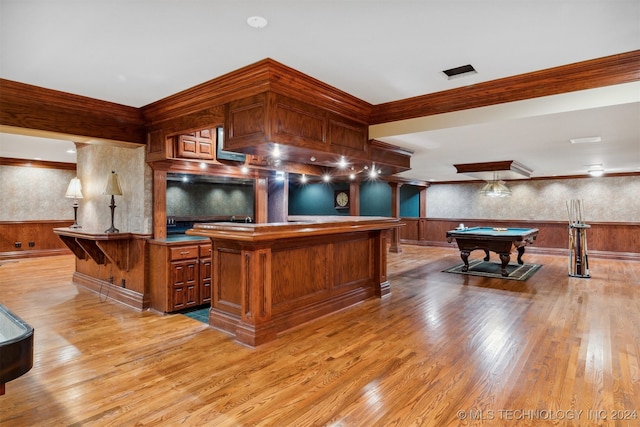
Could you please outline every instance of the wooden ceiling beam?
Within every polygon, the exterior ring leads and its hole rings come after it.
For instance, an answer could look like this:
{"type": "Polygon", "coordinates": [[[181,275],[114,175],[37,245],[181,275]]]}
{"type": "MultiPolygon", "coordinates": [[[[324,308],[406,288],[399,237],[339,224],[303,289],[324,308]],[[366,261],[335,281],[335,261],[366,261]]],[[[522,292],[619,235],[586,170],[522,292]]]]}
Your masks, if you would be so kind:
{"type": "Polygon", "coordinates": [[[423,95],[373,106],[369,124],[373,125],[470,109],[588,89],[640,81],[640,50],[628,52],[533,72],[490,81],[440,92],[423,95]]]}

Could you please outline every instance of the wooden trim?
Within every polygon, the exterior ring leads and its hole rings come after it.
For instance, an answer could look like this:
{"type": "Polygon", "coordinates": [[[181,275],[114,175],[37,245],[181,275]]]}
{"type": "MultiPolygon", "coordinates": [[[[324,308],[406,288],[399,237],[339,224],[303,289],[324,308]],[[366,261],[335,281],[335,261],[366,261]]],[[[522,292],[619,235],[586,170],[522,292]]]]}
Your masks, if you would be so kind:
{"type": "Polygon", "coordinates": [[[71,220],[21,220],[19,221],[0,221],[0,225],[9,225],[32,224],[38,224],[42,223],[53,224],[59,224],[62,226],[69,226],[74,222],[71,220]]]}
{"type": "Polygon", "coordinates": [[[482,172],[487,172],[508,171],[525,177],[530,178],[533,171],[527,167],[514,160],[509,160],[505,161],[500,161],[476,163],[454,164],[454,166],[459,174],[468,174],[482,172]]]}
{"type": "Polygon", "coordinates": [[[633,51],[518,75],[458,88],[375,105],[370,116],[370,125],[434,115],[547,96],[632,82],[640,80],[640,50],[633,51]]]}
{"type": "Polygon", "coordinates": [[[49,161],[35,160],[12,158],[0,157],[0,165],[6,166],[29,167],[43,168],[63,170],[71,170],[76,171],[77,168],[76,163],[59,162],[49,161]]]}
{"type": "MultiPolygon", "coordinates": [[[[533,222],[538,223],[568,225],[568,221],[562,220],[535,220],[507,219],[487,219],[457,218],[437,218],[429,217],[427,218],[405,218],[408,219],[424,219],[428,221],[448,221],[468,223],[471,222],[483,222],[481,221],[489,222],[502,223],[525,222],[533,222]]],[[[588,224],[595,226],[635,226],[640,227],[640,222],[627,222],[593,221],[588,221],[588,224]]]]}
{"type": "Polygon", "coordinates": [[[77,136],[84,140],[91,139],[109,141],[146,144],[146,137],[143,118],[140,109],[100,100],[35,86],[4,79],[0,79],[0,126],[5,126],[51,132],[69,136],[77,136]]]}
{"type": "MultiPolygon", "coordinates": [[[[505,181],[511,181],[520,182],[533,181],[556,180],[581,179],[594,179],[594,177],[588,174],[583,174],[581,175],[550,176],[542,177],[532,177],[525,179],[502,179],[505,181]]],[[[427,185],[450,184],[471,184],[484,183],[487,181],[476,179],[471,180],[443,181],[431,182],[427,185]]],[[[597,179],[603,178],[633,176],[640,176],[640,172],[623,172],[619,173],[606,173],[597,179]]]]}

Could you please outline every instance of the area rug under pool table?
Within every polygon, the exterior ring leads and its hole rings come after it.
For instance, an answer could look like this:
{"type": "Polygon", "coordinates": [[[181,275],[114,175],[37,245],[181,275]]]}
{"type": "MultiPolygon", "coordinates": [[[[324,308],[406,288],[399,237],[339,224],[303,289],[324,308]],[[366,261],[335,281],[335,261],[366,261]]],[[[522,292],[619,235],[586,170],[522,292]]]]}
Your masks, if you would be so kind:
{"type": "Polygon", "coordinates": [[[534,274],[542,265],[536,264],[524,264],[522,265],[509,263],[506,268],[508,276],[502,276],[501,271],[501,263],[482,261],[484,260],[479,259],[469,261],[469,268],[467,272],[462,271],[463,263],[442,271],[450,273],[462,274],[505,279],[517,280],[522,281],[526,280],[534,274]]]}

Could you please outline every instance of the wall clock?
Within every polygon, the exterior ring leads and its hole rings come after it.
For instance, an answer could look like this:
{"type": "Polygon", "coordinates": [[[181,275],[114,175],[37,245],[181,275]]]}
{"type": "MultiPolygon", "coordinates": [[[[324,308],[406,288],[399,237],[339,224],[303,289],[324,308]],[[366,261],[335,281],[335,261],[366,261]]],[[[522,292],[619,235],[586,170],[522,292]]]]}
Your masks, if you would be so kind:
{"type": "Polygon", "coordinates": [[[348,208],[349,206],[349,196],[348,192],[342,190],[338,190],[334,192],[334,197],[335,207],[338,208],[348,208]]]}

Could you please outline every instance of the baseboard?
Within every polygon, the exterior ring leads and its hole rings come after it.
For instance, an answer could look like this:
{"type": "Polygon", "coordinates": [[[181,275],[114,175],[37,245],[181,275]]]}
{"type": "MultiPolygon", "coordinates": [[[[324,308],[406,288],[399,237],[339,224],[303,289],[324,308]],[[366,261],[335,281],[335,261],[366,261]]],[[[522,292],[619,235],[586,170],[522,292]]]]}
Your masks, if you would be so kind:
{"type": "Polygon", "coordinates": [[[52,256],[65,255],[69,255],[73,253],[67,248],[60,248],[58,249],[29,250],[18,251],[4,252],[0,252],[0,260],[7,259],[17,259],[30,258],[52,256]]]}
{"type": "Polygon", "coordinates": [[[373,288],[360,287],[335,296],[326,300],[319,301],[300,307],[293,311],[289,311],[273,316],[270,321],[254,325],[243,323],[240,315],[230,313],[214,308],[210,310],[209,322],[210,326],[234,336],[235,340],[243,344],[254,347],[276,339],[277,334],[296,328],[302,325],[346,308],[375,296],[373,288]]]}
{"type": "Polygon", "coordinates": [[[150,305],[149,296],[145,296],[129,289],[114,285],[107,281],[98,279],[79,272],[74,272],[73,277],[73,283],[77,285],[99,294],[104,297],[115,301],[141,311],[148,309],[150,305]]]}

